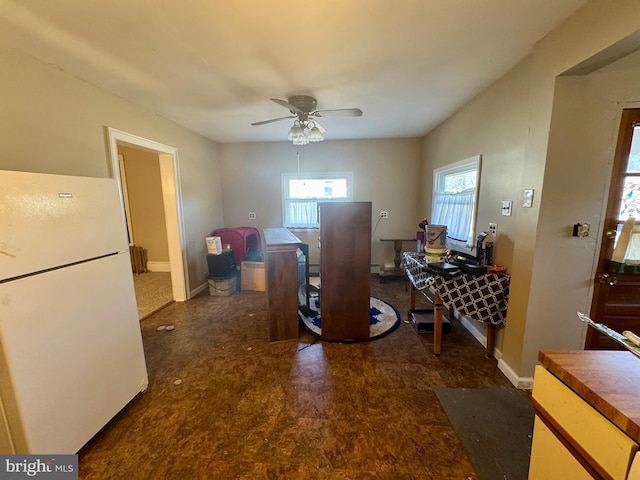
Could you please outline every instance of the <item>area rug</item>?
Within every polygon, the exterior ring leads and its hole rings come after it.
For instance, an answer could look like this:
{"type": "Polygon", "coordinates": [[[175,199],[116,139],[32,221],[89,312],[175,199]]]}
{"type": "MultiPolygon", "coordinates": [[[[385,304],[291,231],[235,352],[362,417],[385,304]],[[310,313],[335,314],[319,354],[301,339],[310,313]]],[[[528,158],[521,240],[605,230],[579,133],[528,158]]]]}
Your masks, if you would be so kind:
{"type": "MultiPolygon", "coordinates": [[[[368,341],[374,340],[382,337],[394,331],[400,325],[400,315],[396,309],[390,304],[380,299],[374,297],[370,297],[370,333],[368,341]]],[[[299,311],[299,317],[300,321],[307,331],[317,336],[321,336],[322,329],[321,326],[321,312],[318,310],[311,310],[306,312],[299,311]]]]}
{"type": "Polygon", "coordinates": [[[534,410],[527,393],[516,389],[506,389],[492,388],[486,389],[440,388],[435,391],[480,480],[526,480],[528,475],[534,415],[534,410]]]}

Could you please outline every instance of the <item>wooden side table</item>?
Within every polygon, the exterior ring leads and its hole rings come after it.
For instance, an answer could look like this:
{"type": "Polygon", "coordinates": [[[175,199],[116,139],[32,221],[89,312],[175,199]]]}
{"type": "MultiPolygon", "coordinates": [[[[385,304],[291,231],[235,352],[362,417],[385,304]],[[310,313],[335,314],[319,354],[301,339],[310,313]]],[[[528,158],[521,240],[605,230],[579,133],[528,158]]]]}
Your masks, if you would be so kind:
{"type": "Polygon", "coordinates": [[[395,277],[404,277],[405,273],[401,268],[402,257],[401,255],[403,242],[416,242],[416,239],[396,238],[381,238],[380,241],[387,242],[393,242],[395,254],[394,259],[394,269],[391,271],[385,271],[380,273],[380,278],[395,277]]]}
{"type": "Polygon", "coordinates": [[[506,315],[510,277],[506,274],[491,273],[482,275],[459,274],[449,278],[433,272],[414,252],[404,252],[405,270],[411,284],[411,309],[415,309],[415,293],[419,290],[434,306],[434,355],[440,355],[443,318],[442,320],[442,310],[444,306],[473,320],[485,323],[487,327],[487,357],[493,357],[497,327],[506,325],[506,315]]]}

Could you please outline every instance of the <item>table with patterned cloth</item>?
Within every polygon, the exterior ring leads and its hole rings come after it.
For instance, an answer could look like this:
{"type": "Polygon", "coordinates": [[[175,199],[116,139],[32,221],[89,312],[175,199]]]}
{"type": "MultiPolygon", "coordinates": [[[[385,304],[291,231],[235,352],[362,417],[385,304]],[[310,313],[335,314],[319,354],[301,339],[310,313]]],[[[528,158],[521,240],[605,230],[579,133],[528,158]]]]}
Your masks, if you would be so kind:
{"type": "Polygon", "coordinates": [[[492,356],[495,343],[496,327],[505,325],[509,290],[510,276],[504,273],[491,273],[480,275],[473,275],[458,272],[452,275],[438,274],[414,252],[404,252],[404,262],[407,275],[412,285],[411,310],[415,308],[415,291],[421,291],[434,305],[434,341],[434,352],[437,356],[440,352],[442,319],[442,305],[446,306],[449,310],[454,310],[467,317],[487,324],[487,355],[492,356]]]}

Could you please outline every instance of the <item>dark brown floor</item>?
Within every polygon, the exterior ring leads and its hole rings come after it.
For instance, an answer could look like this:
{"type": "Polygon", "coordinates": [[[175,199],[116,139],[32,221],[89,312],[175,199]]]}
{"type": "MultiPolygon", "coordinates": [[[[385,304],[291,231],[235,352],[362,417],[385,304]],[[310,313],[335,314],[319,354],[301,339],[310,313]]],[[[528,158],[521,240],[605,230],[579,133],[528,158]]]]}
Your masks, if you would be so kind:
{"type": "Polygon", "coordinates": [[[402,281],[380,282],[372,275],[372,294],[395,305],[404,320],[398,329],[386,337],[370,342],[354,344],[321,343],[302,331],[300,341],[271,344],[268,339],[265,293],[244,291],[225,297],[211,297],[206,291],[188,302],[172,304],[141,323],[150,382],[148,390],[137,397],[80,451],[79,479],[296,479],[476,479],[476,475],[435,394],[434,387],[491,387],[514,388],[497,368],[495,359],[486,359],[484,348],[457,321],[452,322],[451,332],[444,335],[442,354],[438,359],[432,355],[432,335],[417,335],[406,321],[409,302],[407,284],[402,281]],[[175,325],[175,331],[157,331],[159,325],[175,325]]]}

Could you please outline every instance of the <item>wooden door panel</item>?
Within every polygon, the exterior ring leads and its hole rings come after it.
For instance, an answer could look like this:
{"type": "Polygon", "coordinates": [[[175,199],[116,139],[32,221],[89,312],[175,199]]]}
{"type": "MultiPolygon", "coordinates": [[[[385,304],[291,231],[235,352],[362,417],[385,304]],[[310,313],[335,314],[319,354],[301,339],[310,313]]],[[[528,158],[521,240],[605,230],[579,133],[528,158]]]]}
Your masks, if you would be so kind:
{"type": "MultiPolygon", "coordinates": [[[[640,127],[640,109],[625,109],[622,113],[613,167],[597,270],[594,282],[594,291],[591,308],[590,316],[595,322],[603,324],[620,333],[627,329],[640,335],[640,274],[636,273],[634,268],[611,261],[616,237],[615,232],[619,234],[621,225],[629,215],[626,210],[621,208],[626,203],[622,201],[625,190],[625,182],[638,175],[637,166],[633,166],[629,156],[634,148],[637,158],[638,139],[640,127]]],[[[584,348],[599,349],[621,349],[624,348],[594,329],[589,327],[584,348]]]]}
{"type": "MultiPolygon", "coordinates": [[[[604,299],[604,312],[605,316],[610,315],[640,315],[640,279],[624,280],[617,276],[618,283],[614,286],[606,286],[606,295],[604,299]]],[[[638,320],[640,323],[640,316],[638,320]]]]}

